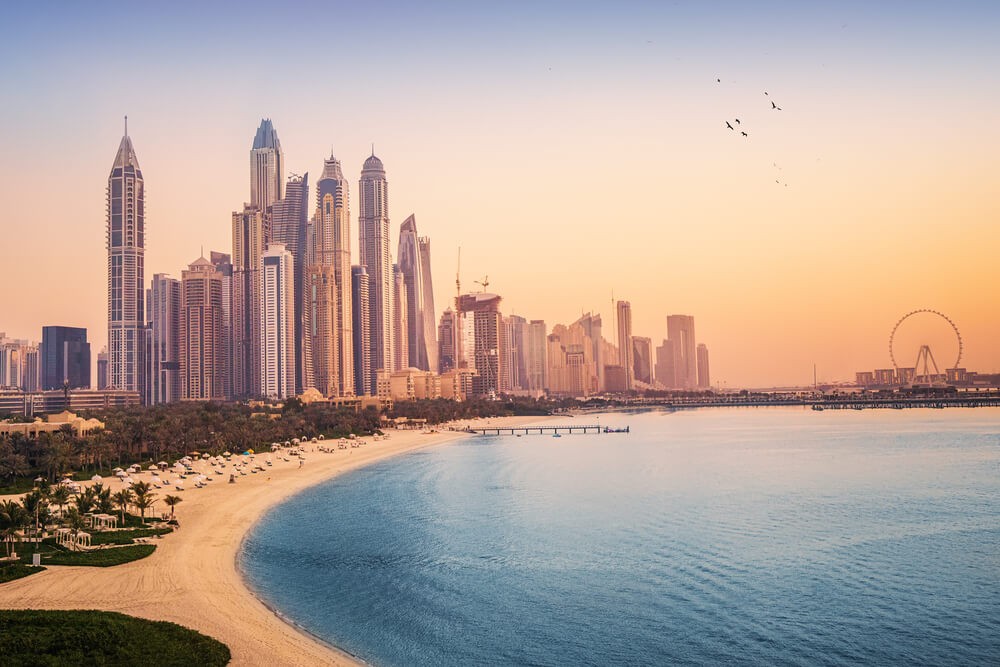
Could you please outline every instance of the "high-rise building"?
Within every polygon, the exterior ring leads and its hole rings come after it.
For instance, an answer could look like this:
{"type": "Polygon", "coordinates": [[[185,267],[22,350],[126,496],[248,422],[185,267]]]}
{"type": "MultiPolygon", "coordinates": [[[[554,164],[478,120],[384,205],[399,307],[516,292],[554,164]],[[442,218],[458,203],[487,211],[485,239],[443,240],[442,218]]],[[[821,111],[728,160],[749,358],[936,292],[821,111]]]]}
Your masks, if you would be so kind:
{"type": "Polygon", "coordinates": [[[146,395],[143,400],[147,405],[180,401],[181,394],[180,362],[181,308],[181,282],[165,274],[154,274],[148,296],[148,319],[152,337],[146,382],[146,395]]]}
{"type": "Polygon", "coordinates": [[[672,341],[664,339],[661,346],[657,347],[655,353],[655,361],[654,373],[656,382],[664,388],[669,389],[676,388],[676,379],[674,353],[674,345],[672,341]]]}
{"type": "Polygon", "coordinates": [[[543,391],[547,386],[547,332],[545,322],[541,320],[532,320],[528,323],[525,362],[528,383],[526,388],[530,391],[537,392],[543,391]]]}
{"type": "Polygon", "coordinates": [[[495,294],[482,292],[459,296],[459,309],[461,313],[461,357],[467,368],[475,371],[472,382],[472,393],[481,396],[494,396],[502,392],[501,369],[504,364],[501,345],[502,327],[502,315],[499,309],[501,297],[495,294]]]}
{"type": "Polygon", "coordinates": [[[317,205],[312,224],[310,279],[323,294],[311,289],[307,297],[309,304],[307,316],[321,321],[310,325],[313,365],[316,387],[327,396],[349,396],[355,393],[354,333],[352,323],[355,316],[353,307],[351,263],[349,185],[343,174],[340,162],[332,155],[324,163],[323,172],[317,184],[317,205]]]}
{"type": "Polygon", "coordinates": [[[106,346],[97,354],[97,390],[102,391],[108,389],[108,376],[109,354],[106,346]]]}
{"type": "Polygon", "coordinates": [[[669,315],[667,319],[668,339],[672,343],[673,365],[673,376],[671,385],[661,378],[662,382],[669,388],[676,388],[681,389],[692,388],[697,385],[697,365],[694,320],[693,316],[685,315],[669,315]]]}
{"type": "Polygon", "coordinates": [[[393,371],[400,371],[410,367],[408,352],[408,347],[405,343],[408,329],[408,305],[404,274],[398,265],[393,265],[393,298],[392,321],[392,339],[398,343],[393,346],[393,371]]]}
{"type": "Polygon", "coordinates": [[[41,384],[43,390],[63,389],[67,382],[70,389],[90,389],[90,347],[87,341],[87,330],[83,328],[59,326],[44,326],[42,332],[42,341],[40,347],[41,384]]]}
{"type": "Polygon", "coordinates": [[[223,362],[223,394],[227,401],[234,397],[233,388],[233,343],[232,320],[233,286],[233,265],[229,254],[211,250],[209,259],[220,275],[222,291],[223,362]]]}
{"type": "Polygon", "coordinates": [[[652,385],[654,380],[654,351],[651,339],[647,337],[632,336],[633,363],[633,374],[634,380],[648,385],[652,385]]]}
{"type": "Polygon", "coordinates": [[[371,359],[371,332],[369,319],[370,311],[370,287],[369,278],[365,266],[352,266],[352,292],[353,332],[355,393],[359,396],[372,396],[375,388],[374,379],[370,372],[372,364],[371,359]]]}
{"type": "Polygon", "coordinates": [[[232,269],[232,310],[231,325],[232,333],[230,354],[232,360],[231,371],[232,393],[235,398],[246,398],[260,395],[259,376],[260,363],[259,330],[261,318],[260,311],[260,266],[268,232],[265,226],[265,218],[259,209],[248,205],[240,212],[234,212],[232,216],[233,242],[232,269]]]}
{"type": "Polygon", "coordinates": [[[144,214],[144,182],[126,125],[126,131],[122,139],[109,176],[107,191],[107,224],[106,239],[108,254],[108,311],[109,387],[118,390],[140,392],[142,388],[143,344],[146,314],[144,304],[145,289],[144,272],[145,223],[144,214]]]}
{"type": "Polygon", "coordinates": [[[634,387],[634,362],[632,342],[632,319],[630,301],[619,300],[616,305],[617,319],[617,336],[619,360],[619,365],[624,369],[625,377],[625,391],[632,391],[634,387]]]}
{"type": "Polygon", "coordinates": [[[267,212],[270,206],[283,197],[284,172],[283,155],[278,137],[270,119],[263,119],[256,133],[252,146],[250,157],[250,205],[263,212],[267,212]]]}
{"type": "Polygon", "coordinates": [[[306,336],[306,277],[308,273],[310,250],[307,242],[308,224],[308,172],[302,176],[291,175],[285,187],[285,196],[272,205],[270,242],[281,244],[292,254],[294,270],[293,318],[295,347],[296,393],[301,394],[304,389],[314,386],[311,353],[311,337],[306,336]]]}
{"type": "Polygon", "coordinates": [[[223,372],[224,364],[222,276],[209,260],[201,256],[182,272],[181,287],[180,370],[182,400],[224,400],[223,372]]]}
{"type": "Polygon", "coordinates": [[[456,354],[456,346],[457,336],[455,311],[449,308],[442,313],[438,328],[438,373],[443,374],[456,368],[457,361],[456,354]]]}
{"type": "Polygon", "coordinates": [[[547,339],[548,344],[546,352],[548,388],[551,394],[574,396],[587,396],[597,392],[598,388],[594,357],[594,345],[583,323],[579,320],[570,326],[556,325],[547,339]]]}
{"type": "Polygon", "coordinates": [[[415,216],[411,214],[401,225],[397,257],[399,266],[403,272],[407,307],[406,315],[407,327],[405,339],[410,365],[423,370],[438,370],[437,345],[435,329],[435,316],[430,266],[430,239],[426,237],[418,237],[415,216]]]}
{"type": "Polygon", "coordinates": [[[507,365],[512,389],[530,390],[527,371],[528,322],[526,318],[516,315],[512,315],[507,318],[508,349],[509,353],[507,365]]]}
{"type": "Polygon", "coordinates": [[[39,346],[26,340],[8,339],[4,333],[0,332],[0,389],[15,389],[26,392],[34,392],[39,391],[41,382],[40,369],[41,364],[39,346]]]}
{"type": "MultiPolygon", "coordinates": [[[[589,388],[588,393],[602,391],[605,387],[604,368],[607,361],[602,331],[602,319],[600,314],[586,313],[574,323],[581,326],[591,348],[588,358],[593,362],[593,367],[595,371],[594,380],[586,382],[589,388]]],[[[592,368],[588,363],[587,368],[592,368]]]]}
{"type": "Polygon", "coordinates": [[[697,387],[706,389],[710,387],[709,358],[708,347],[702,343],[697,345],[696,353],[697,357],[697,387]]]}
{"type": "Polygon", "coordinates": [[[259,333],[261,354],[260,377],[261,394],[267,398],[280,399],[295,396],[294,260],[291,253],[280,243],[270,243],[262,258],[261,321],[259,333]]]}
{"type": "Polygon", "coordinates": [[[364,163],[360,180],[359,228],[360,234],[360,259],[367,272],[369,284],[369,320],[371,345],[369,374],[373,388],[378,370],[392,371],[393,358],[392,314],[394,282],[389,240],[388,189],[383,162],[373,154],[364,163]]]}

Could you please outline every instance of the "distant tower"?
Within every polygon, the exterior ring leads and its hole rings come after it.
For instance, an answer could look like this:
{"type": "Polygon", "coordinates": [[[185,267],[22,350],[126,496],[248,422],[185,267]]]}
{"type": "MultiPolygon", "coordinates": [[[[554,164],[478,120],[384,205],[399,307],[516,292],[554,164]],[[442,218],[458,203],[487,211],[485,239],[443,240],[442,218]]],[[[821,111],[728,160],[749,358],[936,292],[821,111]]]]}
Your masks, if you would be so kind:
{"type": "Polygon", "coordinates": [[[222,307],[223,349],[222,353],[223,363],[223,394],[226,400],[232,400],[234,396],[233,389],[233,345],[232,322],[233,286],[233,265],[229,254],[214,251],[210,252],[210,261],[220,274],[222,289],[222,307]]]}
{"type": "Polygon", "coordinates": [[[312,324],[313,366],[317,388],[326,395],[349,396],[355,394],[355,378],[351,265],[349,185],[343,175],[340,162],[332,155],[324,163],[322,175],[317,183],[316,206],[312,224],[312,264],[309,273],[324,292],[311,291],[307,300],[313,300],[309,315],[323,322],[312,324]]]}
{"type": "Polygon", "coordinates": [[[393,265],[393,288],[392,331],[393,340],[398,342],[393,347],[393,359],[392,370],[397,371],[406,369],[411,365],[408,353],[408,347],[405,343],[408,329],[408,305],[404,274],[398,265],[393,265]]]}
{"type": "Polygon", "coordinates": [[[438,366],[435,370],[440,373],[445,373],[456,368],[457,359],[455,345],[456,339],[456,315],[454,310],[448,308],[442,313],[438,328],[438,339],[439,343],[438,352],[438,366]]]}
{"type": "Polygon", "coordinates": [[[632,336],[633,362],[633,373],[634,380],[648,385],[652,385],[654,380],[654,375],[653,370],[655,362],[653,345],[651,339],[647,337],[632,336]]]}
{"type": "Polygon", "coordinates": [[[374,380],[370,374],[371,360],[371,337],[369,317],[370,310],[369,295],[369,279],[365,266],[352,266],[352,275],[353,340],[355,371],[355,393],[359,396],[371,396],[374,388],[374,380]]]}
{"type": "Polygon", "coordinates": [[[401,225],[397,257],[399,266],[403,273],[407,306],[407,325],[405,339],[400,341],[400,345],[405,345],[408,351],[409,365],[424,370],[436,371],[438,367],[435,328],[435,317],[430,266],[430,239],[426,237],[418,237],[415,216],[411,215],[401,225]]]}
{"type": "Polygon", "coordinates": [[[312,387],[312,360],[307,352],[310,348],[305,335],[307,330],[304,326],[306,310],[305,291],[309,250],[307,246],[308,216],[308,172],[302,176],[291,176],[286,184],[285,196],[272,205],[271,226],[271,242],[284,245],[292,255],[294,268],[294,309],[293,316],[294,324],[296,393],[300,394],[306,388],[312,387]]]}
{"type": "Polygon", "coordinates": [[[526,348],[526,371],[528,379],[528,390],[535,392],[542,391],[548,387],[547,378],[547,336],[546,325],[543,320],[531,320],[528,325],[526,348]]]}
{"type": "Polygon", "coordinates": [[[697,366],[694,319],[691,315],[669,315],[667,319],[668,339],[672,345],[673,363],[673,379],[672,384],[663,383],[669,388],[694,388],[697,384],[697,366]]]}
{"type": "Polygon", "coordinates": [[[250,174],[250,205],[264,212],[275,202],[283,197],[284,174],[283,169],[283,156],[277,134],[270,119],[263,119],[256,133],[252,146],[250,158],[251,163],[250,174]]]}
{"type": "Polygon", "coordinates": [[[697,382],[697,387],[706,389],[710,387],[709,358],[709,354],[707,346],[703,343],[697,345],[697,371],[698,375],[697,382]]]}
{"type": "Polygon", "coordinates": [[[261,300],[261,323],[259,333],[261,354],[260,377],[261,392],[264,397],[275,399],[283,399],[295,396],[295,332],[294,309],[294,261],[291,253],[282,244],[272,243],[262,257],[261,300]]]}
{"type": "Polygon", "coordinates": [[[108,180],[107,195],[108,305],[109,388],[137,392],[142,390],[143,347],[145,320],[144,250],[145,246],[144,182],[127,128],[121,142],[108,180]]]}
{"type": "Polygon", "coordinates": [[[383,163],[373,153],[364,163],[360,180],[360,201],[359,220],[361,264],[366,268],[369,282],[369,317],[371,349],[370,365],[368,372],[372,386],[375,386],[377,370],[392,370],[393,357],[392,314],[394,282],[389,242],[388,188],[383,163]]]}
{"type": "Polygon", "coordinates": [[[41,380],[41,389],[46,390],[63,389],[66,382],[71,389],[83,388],[90,389],[90,346],[87,340],[87,328],[56,326],[44,326],[42,330],[42,340],[39,347],[41,380]]]}
{"type": "Polygon", "coordinates": [[[154,274],[149,293],[149,321],[152,332],[152,345],[147,382],[149,390],[146,402],[150,404],[168,403],[179,401],[181,396],[180,357],[181,321],[181,282],[165,274],[154,274]]]}
{"type": "Polygon", "coordinates": [[[619,365],[623,367],[625,374],[625,391],[632,391],[634,387],[634,362],[632,342],[632,319],[630,302],[621,300],[616,303],[617,317],[617,330],[619,361],[619,365]]]}
{"type": "Polygon", "coordinates": [[[180,367],[182,400],[224,400],[223,380],[224,358],[222,290],[222,276],[205,257],[200,257],[182,273],[181,304],[180,367]]]}
{"type": "Polygon", "coordinates": [[[108,387],[108,375],[109,355],[105,346],[97,356],[97,390],[106,390],[108,387]]]}
{"type": "Polygon", "coordinates": [[[233,245],[232,264],[232,346],[230,352],[232,360],[232,392],[234,397],[240,399],[261,395],[259,384],[260,354],[259,340],[261,289],[260,270],[266,235],[264,216],[259,209],[246,205],[243,210],[232,214],[233,245]]]}

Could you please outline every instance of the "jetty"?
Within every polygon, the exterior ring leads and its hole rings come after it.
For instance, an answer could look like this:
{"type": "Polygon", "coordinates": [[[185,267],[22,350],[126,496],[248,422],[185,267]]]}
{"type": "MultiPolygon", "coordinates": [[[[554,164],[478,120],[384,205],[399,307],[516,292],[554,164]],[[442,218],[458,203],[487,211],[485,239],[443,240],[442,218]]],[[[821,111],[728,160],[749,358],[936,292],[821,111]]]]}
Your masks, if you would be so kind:
{"type": "Polygon", "coordinates": [[[517,435],[572,434],[577,433],[581,434],[590,433],[629,433],[631,429],[627,426],[620,428],[613,428],[597,424],[593,425],[574,425],[521,426],[513,427],[467,427],[467,432],[476,433],[480,435],[517,435]]]}

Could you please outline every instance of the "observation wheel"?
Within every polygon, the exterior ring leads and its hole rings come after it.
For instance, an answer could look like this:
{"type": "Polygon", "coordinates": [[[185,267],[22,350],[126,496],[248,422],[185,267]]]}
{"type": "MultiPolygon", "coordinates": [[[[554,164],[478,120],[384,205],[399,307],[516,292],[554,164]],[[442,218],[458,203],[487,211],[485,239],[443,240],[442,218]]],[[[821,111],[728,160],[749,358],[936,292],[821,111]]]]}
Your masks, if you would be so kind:
{"type": "Polygon", "coordinates": [[[898,341],[900,330],[908,321],[912,323],[914,317],[923,314],[929,314],[935,319],[946,324],[957,345],[957,354],[953,364],[947,369],[956,369],[960,366],[964,346],[961,334],[956,324],[946,315],[939,311],[931,309],[918,309],[909,312],[902,316],[895,324],[889,336],[889,355],[899,383],[926,384],[933,385],[942,383],[942,375],[935,360],[929,344],[925,342],[920,344],[913,367],[901,369],[898,359],[898,355],[911,353],[907,350],[900,350],[898,341]]]}

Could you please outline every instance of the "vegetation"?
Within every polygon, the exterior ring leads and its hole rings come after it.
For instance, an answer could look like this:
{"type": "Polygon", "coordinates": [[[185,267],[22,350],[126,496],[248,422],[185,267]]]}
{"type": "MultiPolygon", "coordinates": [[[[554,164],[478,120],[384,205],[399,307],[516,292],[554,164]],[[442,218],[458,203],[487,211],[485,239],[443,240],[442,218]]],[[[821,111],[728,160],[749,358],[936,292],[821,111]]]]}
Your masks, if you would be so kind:
{"type": "MultiPolygon", "coordinates": [[[[147,557],[155,551],[156,546],[149,544],[133,544],[126,546],[88,551],[76,551],[54,550],[42,554],[42,563],[46,565],[64,565],[77,566],[108,567],[127,563],[147,557]]],[[[30,560],[30,554],[19,554],[24,562],[30,560]]]]}
{"type": "Polygon", "coordinates": [[[126,545],[133,544],[135,539],[140,538],[152,537],[160,535],[169,534],[173,530],[170,528],[139,528],[141,529],[120,530],[100,532],[92,534],[91,544],[94,546],[103,545],[126,545]]]}
{"type": "Polygon", "coordinates": [[[44,570],[47,568],[27,565],[18,562],[6,564],[0,565],[0,584],[28,576],[44,570]]]}
{"type": "Polygon", "coordinates": [[[0,654],[3,664],[13,667],[75,664],[98,665],[142,665],[175,666],[198,665],[208,667],[228,664],[231,658],[228,647],[217,640],[173,623],[140,619],[112,612],[86,611],[72,611],[0,610],[0,654]]]}

